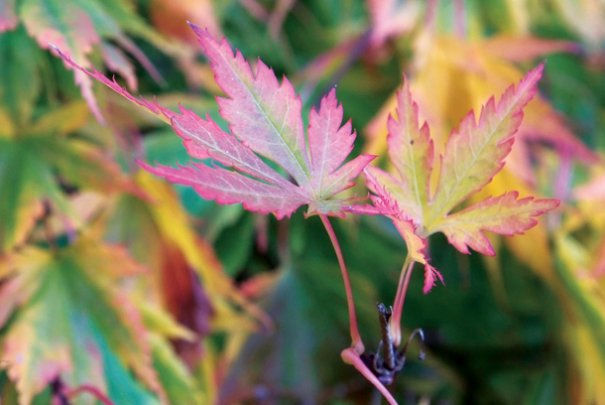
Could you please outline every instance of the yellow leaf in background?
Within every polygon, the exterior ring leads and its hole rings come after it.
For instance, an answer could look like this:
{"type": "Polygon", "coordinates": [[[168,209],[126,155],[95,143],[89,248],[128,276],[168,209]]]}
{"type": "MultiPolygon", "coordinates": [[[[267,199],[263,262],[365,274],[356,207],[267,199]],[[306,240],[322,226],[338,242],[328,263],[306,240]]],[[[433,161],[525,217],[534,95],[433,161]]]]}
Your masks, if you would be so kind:
{"type": "Polygon", "coordinates": [[[605,37],[605,26],[602,21],[605,21],[605,3],[601,0],[553,0],[553,2],[564,19],[588,44],[596,48],[601,46],[602,42],[605,37]]]}
{"type": "MultiPolygon", "coordinates": [[[[204,291],[208,298],[212,313],[209,324],[205,326],[210,331],[226,331],[225,349],[221,351],[220,364],[210,358],[212,349],[209,345],[197,342],[204,351],[201,359],[206,389],[205,393],[210,403],[214,403],[217,380],[220,376],[220,371],[216,367],[227,368],[240,352],[248,336],[262,324],[266,328],[271,328],[271,321],[264,312],[240,293],[231,280],[224,272],[211,246],[197,235],[175,192],[170,185],[142,170],[136,174],[137,183],[149,199],[146,204],[157,232],[162,239],[161,244],[168,245],[172,260],[185,260],[180,264],[173,262],[162,264],[161,289],[174,289],[177,266],[189,265],[200,277],[204,291]]],[[[157,248],[166,254],[166,246],[157,248]]],[[[166,259],[162,258],[161,263],[166,259]]]]}
{"type": "MultiPolygon", "coordinates": [[[[410,86],[420,110],[424,115],[420,117],[420,121],[426,120],[431,127],[432,134],[436,141],[436,153],[442,153],[448,135],[453,127],[458,124],[471,109],[479,109],[482,103],[494,94],[500,94],[510,83],[518,82],[523,74],[517,70],[517,75],[511,75],[509,69],[504,69],[498,64],[486,66],[489,62],[481,51],[475,46],[452,37],[436,37],[421,52],[422,63],[416,66],[410,78],[410,86]],[[499,70],[504,70],[504,77],[499,77],[499,70]]],[[[369,125],[367,131],[371,139],[369,149],[370,153],[380,153],[386,150],[386,117],[395,110],[396,102],[393,95],[369,125]]]]}
{"type": "Polygon", "coordinates": [[[225,275],[219,262],[210,246],[196,235],[184,210],[169,184],[155,178],[147,172],[140,171],[137,176],[138,181],[153,203],[152,213],[161,232],[181,249],[187,260],[198,273],[212,298],[218,300],[227,298],[243,308],[260,321],[265,323],[269,322],[265,314],[251,303],[246,301],[242,295],[236,290],[230,278],[225,275]]]}
{"type": "MultiPolygon", "coordinates": [[[[135,195],[120,195],[99,219],[100,228],[109,240],[121,243],[128,247],[133,256],[150,270],[149,276],[138,280],[134,290],[137,306],[142,313],[148,327],[157,334],[174,340],[176,353],[192,368],[202,367],[206,370],[200,378],[206,380],[204,394],[208,402],[214,404],[216,385],[222,374],[215,366],[227,367],[240,351],[249,334],[258,329],[260,324],[269,325],[270,321],[265,313],[243,295],[224,272],[211,246],[198,235],[181,203],[178,195],[170,185],[144,171],[139,171],[133,177],[139,192],[135,195]],[[215,347],[204,343],[204,336],[216,331],[225,333],[225,350],[221,349],[219,361],[209,360],[215,347]]],[[[178,371],[167,366],[165,378],[178,371]]]]}
{"type": "Polygon", "coordinates": [[[566,329],[567,337],[567,345],[574,354],[573,359],[576,363],[581,375],[579,391],[581,396],[581,403],[590,404],[600,404],[605,403],[605,344],[605,314],[602,310],[605,306],[605,285],[600,278],[596,277],[592,270],[595,260],[591,252],[571,237],[563,232],[559,232],[555,237],[557,255],[561,263],[558,267],[558,275],[561,281],[558,292],[561,296],[562,302],[566,311],[567,325],[566,329]]]}
{"type": "MultiPolygon", "coordinates": [[[[157,335],[151,334],[149,339],[152,350],[152,354],[155,366],[158,372],[158,376],[160,381],[165,388],[169,400],[168,404],[209,404],[214,403],[209,399],[208,391],[200,389],[202,385],[199,383],[198,378],[191,373],[174,352],[172,347],[169,342],[157,335]]],[[[215,396],[209,396],[214,398],[215,396]]]]}
{"type": "Polygon", "coordinates": [[[7,137],[5,138],[10,138],[14,136],[16,132],[14,125],[8,113],[2,109],[0,109],[0,138],[7,137]]]}
{"type": "Polygon", "coordinates": [[[573,350],[572,357],[577,363],[578,370],[580,374],[581,386],[577,400],[574,404],[583,405],[605,405],[605,364],[603,348],[603,342],[596,340],[591,330],[590,326],[582,322],[577,322],[570,325],[566,329],[567,346],[573,350]]]}
{"type": "MultiPolygon", "coordinates": [[[[216,360],[217,355],[213,351],[209,344],[203,342],[202,344],[205,355],[202,359],[201,364],[201,372],[203,375],[205,392],[208,403],[216,403],[218,398],[217,387],[217,370],[220,370],[221,364],[216,360]]],[[[239,347],[243,346],[243,343],[239,345],[239,347]]]]}
{"type": "Polygon", "coordinates": [[[577,276],[582,277],[582,275],[587,276],[590,268],[590,252],[585,246],[568,235],[559,232],[556,239],[557,247],[557,252],[563,264],[569,269],[573,269],[577,276]]]}
{"type": "Polygon", "coordinates": [[[528,0],[507,0],[507,7],[512,25],[511,30],[518,33],[525,34],[529,33],[530,27],[530,17],[528,11],[528,0]]]}
{"type": "Polygon", "coordinates": [[[88,124],[91,115],[88,107],[84,101],[76,101],[65,105],[46,114],[26,128],[26,132],[32,134],[37,134],[52,133],[58,135],[64,135],[72,133],[88,124]]]}
{"type": "Polygon", "coordinates": [[[151,303],[145,297],[139,296],[135,296],[133,300],[140,311],[144,322],[148,329],[165,337],[173,339],[183,339],[188,341],[192,341],[196,338],[195,333],[178,323],[162,309],[151,303]]]}
{"type": "Polygon", "coordinates": [[[605,212],[602,208],[605,197],[605,167],[602,165],[594,165],[591,169],[591,179],[587,182],[578,186],[574,191],[574,196],[578,203],[578,207],[584,221],[590,223],[591,227],[601,232],[605,233],[605,212]]]}
{"type": "MultiPolygon", "coordinates": [[[[530,47],[525,54],[514,54],[513,60],[527,58],[533,59],[551,52],[564,51],[575,51],[578,47],[569,42],[538,40],[534,38],[520,38],[498,37],[472,42],[467,42],[457,38],[443,36],[430,39],[417,48],[417,62],[410,76],[410,86],[424,116],[419,118],[427,121],[436,140],[436,153],[442,153],[448,134],[469,111],[478,109],[485,100],[494,95],[502,93],[511,83],[518,82],[523,76],[523,72],[509,60],[502,57],[511,53],[509,48],[519,49],[526,40],[530,47]]],[[[541,98],[535,97],[527,106],[523,123],[518,133],[522,140],[526,138],[541,140],[582,159],[596,161],[595,155],[574,136],[560,116],[541,98]]],[[[394,112],[396,103],[393,95],[368,126],[366,132],[369,139],[367,149],[369,153],[380,154],[386,150],[386,117],[394,112]]],[[[519,155],[514,160],[518,173],[525,171],[519,155]]]]}

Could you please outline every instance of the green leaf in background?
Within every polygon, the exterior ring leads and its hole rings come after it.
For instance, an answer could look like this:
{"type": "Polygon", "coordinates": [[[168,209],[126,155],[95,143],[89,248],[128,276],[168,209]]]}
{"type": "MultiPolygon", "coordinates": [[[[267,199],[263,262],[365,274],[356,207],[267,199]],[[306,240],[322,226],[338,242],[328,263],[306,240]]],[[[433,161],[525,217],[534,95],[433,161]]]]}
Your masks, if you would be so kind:
{"type": "Polygon", "coordinates": [[[89,115],[84,104],[74,103],[52,111],[35,121],[17,129],[15,134],[0,137],[0,219],[0,251],[5,252],[24,242],[38,219],[44,214],[44,202],[48,202],[50,207],[64,214],[68,220],[78,222],[78,218],[70,208],[64,188],[69,187],[91,188],[104,192],[123,191],[132,189],[130,181],[120,172],[118,165],[102,152],[100,148],[81,138],[67,134],[84,126],[89,115]]]}
{"type": "Polygon", "coordinates": [[[157,371],[159,379],[163,387],[165,387],[167,397],[172,404],[193,405],[198,404],[207,403],[208,399],[199,391],[199,384],[175,354],[173,350],[167,342],[155,335],[151,335],[150,339],[151,341],[153,361],[154,367],[157,371]]]}
{"type": "MultiPolygon", "coordinates": [[[[141,50],[126,34],[132,34],[144,38],[158,48],[174,56],[182,56],[188,53],[187,49],[180,49],[150,27],[144,19],[139,16],[131,2],[123,0],[98,1],[94,0],[78,0],[67,2],[56,0],[15,0],[0,5],[0,10],[14,16],[6,20],[0,20],[0,32],[15,29],[21,22],[29,35],[36,40],[40,48],[45,49],[55,46],[68,52],[80,63],[86,66],[91,66],[91,53],[97,50],[107,67],[123,76],[132,88],[136,88],[137,80],[132,66],[125,52],[130,54],[139,61],[156,81],[161,82],[162,78],[151,62],[141,50]],[[121,45],[116,47],[111,42],[121,45]]],[[[80,88],[83,97],[98,120],[105,121],[93,92],[92,81],[81,72],[75,72],[75,82],[80,88]]],[[[28,66],[36,69],[36,62],[31,60],[23,64],[10,64],[14,66],[28,66]]],[[[21,58],[27,57],[27,47],[21,58]]]]}
{"type": "Polygon", "coordinates": [[[21,27],[14,31],[6,33],[0,35],[0,61],[0,84],[0,135],[7,136],[13,135],[16,130],[30,121],[33,112],[36,99],[39,95],[41,88],[41,83],[39,71],[42,53],[35,43],[26,34],[25,30],[21,27]],[[12,61],[6,64],[4,61],[12,61]]]}
{"type": "Polygon", "coordinates": [[[165,395],[152,367],[150,348],[138,313],[121,290],[119,280],[142,273],[142,269],[128,257],[123,249],[110,246],[91,238],[82,236],[74,245],[54,251],[28,248],[10,258],[3,273],[13,274],[0,291],[4,305],[1,322],[7,329],[2,338],[2,355],[11,379],[16,382],[20,404],[27,404],[50,383],[58,379],[72,389],[88,383],[103,392],[141,394],[140,384],[161,397],[165,395]],[[126,367],[135,374],[137,383],[130,377],[131,385],[126,384],[130,371],[126,371],[126,367]]]}

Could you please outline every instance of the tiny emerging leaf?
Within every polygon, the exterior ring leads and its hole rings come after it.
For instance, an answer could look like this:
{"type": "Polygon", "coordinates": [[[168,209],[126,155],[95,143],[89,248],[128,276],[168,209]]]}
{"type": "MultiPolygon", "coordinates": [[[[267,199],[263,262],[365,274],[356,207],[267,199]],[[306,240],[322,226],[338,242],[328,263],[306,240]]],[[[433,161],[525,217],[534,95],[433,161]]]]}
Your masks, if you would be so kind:
{"type": "Polygon", "coordinates": [[[221,115],[229,125],[229,131],[225,131],[209,117],[203,118],[182,106],[177,114],[155,103],[134,97],[116,83],[107,79],[97,72],[84,69],[75,63],[69,56],[57,51],[66,63],[95,78],[120,94],[169,122],[180,137],[191,156],[200,159],[210,158],[221,166],[196,163],[176,168],[141,164],[145,169],[172,182],[191,186],[203,197],[223,204],[242,203],[246,209],[261,213],[273,213],[279,218],[289,215],[302,205],[309,205],[308,214],[342,215],[342,207],[348,204],[348,199],[338,197],[341,192],[351,187],[355,179],[374,157],[369,155],[361,155],[345,164],[356,136],[349,122],[342,124],[343,112],[333,89],[322,99],[319,108],[311,111],[308,128],[305,135],[301,113],[301,102],[290,82],[285,78],[280,82],[271,69],[259,60],[253,69],[239,51],[234,52],[225,40],[217,41],[207,31],[191,25],[210,64],[217,82],[227,97],[217,99],[221,115]]]}
{"type": "Polygon", "coordinates": [[[489,231],[504,235],[521,234],[536,225],[538,216],[558,206],[558,200],[529,197],[518,199],[518,192],[509,192],[496,197],[491,197],[461,211],[451,212],[468,197],[483,188],[501,170],[514,142],[514,136],[522,120],[524,108],[537,91],[536,85],[542,74],[543,66],[541,65],[528,73],[515,89],[514,85],[507,89],[498,102],[492,97],[482,109],[477,122],[473,112],[469,113],[449,137],[438,173],[433,173],[433,143],[427,124],[418,125],[418,106],[413,100],[407,82],[397,96],[397,117],[388,117],[388,147],[391,169],[389,173],[374,167],[368,167],[365,172],[374,205],[378,211],[389,216],[406,242],[411,259],[425,265],[425,294],[430,289],[435,279],[442,276],[430,265],[426,247],[426,237],[437,232],[444,232],[450,243],[463,253],[470,253],[469,247],[488,256],[496,253],[484,233],[489,231]],[[431,187],[433,175],[437,176],[436,187],[431,187]]]}

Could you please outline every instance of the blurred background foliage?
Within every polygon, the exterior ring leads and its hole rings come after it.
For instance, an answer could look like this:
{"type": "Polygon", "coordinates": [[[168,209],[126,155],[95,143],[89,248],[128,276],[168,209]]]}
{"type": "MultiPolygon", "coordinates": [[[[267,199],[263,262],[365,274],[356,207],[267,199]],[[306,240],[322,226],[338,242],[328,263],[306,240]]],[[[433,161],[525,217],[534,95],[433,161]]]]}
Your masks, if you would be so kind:
{"type": "MultiPolygon", "coordinates": [[[[599,0],[213,0],[0,0],[0,402],[8,404],[156,404],[256,403],[269,404],[360,404],[381,402],[371,386],[337,356],[348,343],[346,302],[335,256],[317,218],[304,221],[300,212],[285,222],[244,212],[239,206],[220,206],[201,199],[191,190],[166,184],[137,169],[137,159],[166,164],[186,163],[190,157],[170,129],[77,72],[69,71],[48,51],[52,44],[69,52],[79,63],[116,74],[130,89],[174,107],[180,103],[220,121],[214,98],[219,92],[185,22],[189,20],[229,39],[250,61],[258,57],[295,83],[307,111],[333,86],[360,136],[356,148],[381,155],[385,148],[385,118],[394,105],[393,94],[405,73],[440,149],[458,120],[515,81],[540,61],[546,61],[546,74],[540,84],[541,97],[530,104],[508,165],[482,193],[487,196],[508,189],[562,199],[561,207],[524,236],[493,241],[499,253],[493,258],[460,255],[439,236],[430,239],[431,256],[447,282],[423,296],[419,274],[413,277],[404,312],[404,331],[424,328],[426,361],[416,360],[420,345],[412,344],[407,364],[391,389],[400,403],[605,404],[605,184],[605,3],[599,0]]],[[[372,349],[380,338],[376,307],[377,302],[392,302],[406,248],[388,220],[381,218],[349,218],[336,223],[352,277],[364,341],[372,349]]]]}

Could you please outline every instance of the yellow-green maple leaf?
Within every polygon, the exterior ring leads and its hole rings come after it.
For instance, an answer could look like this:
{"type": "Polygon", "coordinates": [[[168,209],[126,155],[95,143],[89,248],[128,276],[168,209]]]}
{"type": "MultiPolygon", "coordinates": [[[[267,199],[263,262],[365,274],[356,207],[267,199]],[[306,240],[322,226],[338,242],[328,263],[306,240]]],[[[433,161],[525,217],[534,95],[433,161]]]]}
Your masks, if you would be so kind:
{"type": "Polygon", "coordinates": [[[517,87],[510,86],[497,103],[493,97],[483,107],[477,121],[473,112],[469,113],[449,137],[437,173],[433,173],[434,147],[427,124],[420,126],[418,120],[418,107],[413,100],[407,82],[398,94],[397,118],[390,117],[388,123],[388,141],[389,157],[392,168],[389,173],[375,167],[366,169],[369,189],[374,193],[373,201],[380,211],[389,215],[408,244],[412,258],[425,264],[426,271],[424,291],[429,291],[435,278],[435,271],[428,263],[425,243],[420,242],[431,234],[441,232],[446,235],[450,243],[463,253],[469,253],[469,247],[489,256],[495,253],[484,232],[490,231],[506,235],[522,233],[536,224],[538,216],[558,205],[558,201],[550,199],[518,198],[517,192],[507,192],[499,196],[488,198],[461,211],[452,213],[464,200],[484,187],[503,167],[505,157],[510,153],[514,140],[514,136],[522,120],[523,109],[535,94],[537,82],[541,76],[542,65],[527,74],[517,87]],[[437,181],[432,182],[433,175],[437,181]]]}
{"type": "Polygon", "coordinates": [[[16,383],[20,404],[27,404],[50,383],[58,378],[69,387],[77,387],[83,384],[92,385],[116,400],[121,394],[126,402],[143,398],[156,402],[165,396],[151,363],[151,353],[140,317],[134,307],[120,291],[118,280],[144,271],[138,264],[131,260],[123,248],[107,245],[83,235],[74,245],[50,251],[31,247],[9,257],[2,262],[4,272],[12,276],[0,288],[0,324],[4,325],[11,318],[11,326],[1,340],[0,355],[11,379],[16,383]],[[118,380],[123,393],[114,392],[118,380]],[[137,377],[136,381],[126,369],[132,370],[137,377]]]}

